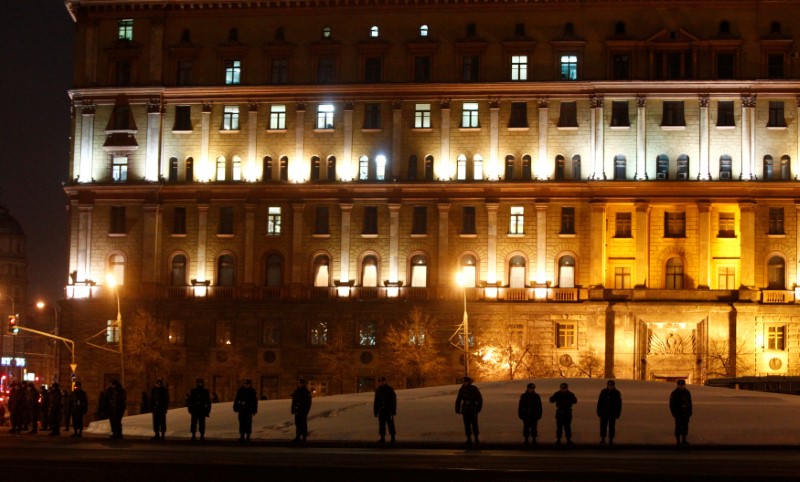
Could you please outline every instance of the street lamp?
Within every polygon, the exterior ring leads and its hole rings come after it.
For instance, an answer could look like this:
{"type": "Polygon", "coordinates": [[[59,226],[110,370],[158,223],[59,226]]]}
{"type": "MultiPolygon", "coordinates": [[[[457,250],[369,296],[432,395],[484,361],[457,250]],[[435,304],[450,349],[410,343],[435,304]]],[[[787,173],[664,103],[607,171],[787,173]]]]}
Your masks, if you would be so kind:
{"type": "MultiPolygon", "coordinates": [[[[55,305],[41,301],[38,301],[36,304],[37,309],[42,310],[47,306],[53,309],[54,316],[54,335],[59,336],[59,318],[58,311],[55,305]]],[[[59,381],[59,372],[61,364],[60,355],[60,345],[57,340],[55,343],[55,375],[53,378],[54,381],[59,381]]]]}
{"type": "Polygon", "coordinates": [[[468,317],[466,299],[466,281],[463,273],[459,271],[456,276],[457,283],[462,289],[464,306],[463,319],[462,323],[464,336],[463,343],[465,367],[465,377],[469,377],[469,356],[468,317]]]}
{"type": "Polygon", "coordinates": [[[124,356],[123,343],[122,317],[121,313],[119,291],[117,283],[113,274],[109,273],[106,278],[108,286],[113,289],[116,296],[117,304],[117,313],[116,324],[118,332],[120,363],[120,368],[121,372],[120,377],[120,382],[123,387],[125,386],[124,356]]]}

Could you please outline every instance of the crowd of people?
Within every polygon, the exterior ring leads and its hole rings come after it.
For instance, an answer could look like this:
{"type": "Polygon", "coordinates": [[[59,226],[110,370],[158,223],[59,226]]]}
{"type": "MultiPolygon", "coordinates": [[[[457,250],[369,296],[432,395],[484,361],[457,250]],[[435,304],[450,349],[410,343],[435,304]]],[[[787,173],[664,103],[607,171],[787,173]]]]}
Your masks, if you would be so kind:
{"type": "MultiPolygon", "coordinates": [[[[73,430],[72,437],[81,437],[88,408],[88,398],[78,380],[70,392],[55,383],[37,389],[33,383],[13,382],[8,397],[8,409],[12,433],[37,433],[40,429],[58,437],[63,423],[66,431],[73,430]]],[[[467,447],[480,444],[478,416],[483,407],[483,399],[479,389],[470,377],[465,377],[456,397],[455,411],[462,416],[467,447]]],[[[379,444],[386,443],[387,428],[391,444],[396,443],[396,428],[394,418],[397,412],[397,399],[395,390],[380,376],[374,393],[373,414],[378,420],[379,444]]],[[[600,444],[613,444],[616,433],[616,420],[620,418],[622,410],[622,397],[613,380],[608,380],[598,397],[596,413],[600,423],[600,444]]],[[[118,380],[114,379],[100,395],[95,418],[109,420],[112,439],[122,439],[122,419],[127,408],[127,392],[118,380]]],[[[203,378],[197,378],[195,387],[185,396],[185,404],[190,416],[191,441],[205,440],[206,420],[210,415],[215,396],[205,386],[203,378]]],[[[537,444],[538,424],[543,414],[542,401],[534,383],[528,383],[518,402],[518,416],[522,423],[524,445],[537,444]]],[[[692,410],[692,398],[684,380],[677,380],[677,386],[669,396],[669,408],[675,422],[675,438],[677,447],[688,445],[687,436],[692,410]]],[[[560,445],[565,437],[567,445],[572,445],[572,407],[579,402],[567,383],[561,383],[558,391],[549,397],[549,402],[555,405],[556,444],[560,445]]],[[[158,378],[149,395],[144,391],[142,399],[147,401],[141,412],[151,412],[154,436],[150,440],[164,440],[167,429],[167,413],[170,403],[170,393],[163,381],[158,378]]],[[[250,379],[245,379],[236,394],[232,406],[238,417],[240,442],[250,442],[253,419],[257,413],[259,399],[250,379]]],[[[305,443],[308,435],[308,416],[312,403],[312,393],[306,386],[306,379],[299,378],[291,397],[291,413],[294,417],[295,433],[294,443],[305,443]]],[[[7,409],[0,404],[0,411],[7,409]]]]}

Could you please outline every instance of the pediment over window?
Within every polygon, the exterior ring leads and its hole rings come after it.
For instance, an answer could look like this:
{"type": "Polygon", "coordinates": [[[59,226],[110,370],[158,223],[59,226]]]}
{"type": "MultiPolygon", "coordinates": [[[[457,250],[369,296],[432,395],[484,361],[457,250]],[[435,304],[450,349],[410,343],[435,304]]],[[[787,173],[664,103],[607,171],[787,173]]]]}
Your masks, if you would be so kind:
{"type": "Polygon", "coordinates": [[[458,53],[464,55],[478,55],[483,54],[486,50],[488,46],[488,42],[482,39],[473,38],[475,39],[460,40],[455,42],[455,48],[458,53]]]}
{"type": "Polygon", "coordinates": [[[201,49],[201,46],[194,45],[189,42],[181,42],[171,46],[167,48],[170,58],[177,59],[192,59],[196,58],[201,49]]]}
{"type": "Polygon", "coordinates": [[[263,47],[264,52],[269,56],[274,57],[286,57],[290,56],[297,46],[284,40],[276,40],[269,42],[265,43],[263,47]]]}
{"type": "Polygon", "coordinates": [[[382,40],[376,39],[368,39],[370,40],[358,41],[357,47],[359,55],[373,56],[380,55],[384,55],[387,50],[389,49],[390,45],[388,42],[382,40]]]}
{"type": "Polygon", "coordinates": [[[681,28],[674,30],[669,30],[668,28],[664,28],[647,39],[646,43],[654,47],[680,46],[683,47],[698,43],[700,39],[692,34],[681,28]]]}
{"type": "Polygon", "coordinates": [[[341,44],[339,42],[328,39],[321,39],[323,40],[318,40],[313,43],[308,47],[311,54],[315,56],[330,55],[336,55],[340,52],[341,48],[341,44]]]}
{"type": "Polygon", "coordinates": [[[136,58],[141,54],[142,48],[142,44],[132,40],[118,39],[106,48],[106,54],[111,58],[119,60],[122,59],[132,59],[136,58]]]}
{"type": "Polygon", "coordinates": [[[409,54],[418,55],[431,55],[437,51],[440,45],[439,42],[429,39],[425,39],[421,40],[408,41],[405,45],[406,49],[409,54]]]}

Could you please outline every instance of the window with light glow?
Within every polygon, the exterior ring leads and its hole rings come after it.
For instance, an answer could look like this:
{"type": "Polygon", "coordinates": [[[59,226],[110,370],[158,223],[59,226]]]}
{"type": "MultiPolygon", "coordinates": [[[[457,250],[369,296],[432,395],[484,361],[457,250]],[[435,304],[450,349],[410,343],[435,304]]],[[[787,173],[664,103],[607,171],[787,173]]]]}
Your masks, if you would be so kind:
{"type": "Polygon", "coordinates": [[[317,112],[317,118],[316,129],[334,129],[334,108],[333,104],[319,104],[317,112]]]}
{"type": "Polygon", "coordinates": [[[575,323],[556,323],[556,331],[557,335],[556,344],[557,348],[576,348],[576,327],[575,323]]]}
{"type": "Polygon", "coordinates": [[[133,19],[122,19],[118,21],[118,39],[130,41],[133,40],[133,19]]]}
{"type": "Polygon", "coordinates": [[[562,55],[560,60],[561,72],[560,76],[561,80],[577,80],[578,72],[578,59],[576,55],[562,55]]]}
{"type": "Polygon", "coordinates": [[[225,60],[225,85],[237,85],[241,84],[241,60],[225,60]]]}
{"type": "Polygon", "coordinates": [[[313,321],[309,323],[309,341],[312,346],[320,346],[327,345],[329,340],[328,330],[329,324],[327,321],[313,321]]]}
{"type": "Polygon", "coordinates": [[[462,128],[479,128],[479,119],[478,115],[479,111],[479,107],[477,102],[463,102],[462,119],[462,128]]]}
{"type": "Polygon", "coordinates": [[[431,111],[430,104],[415,104],[415,113],[414,128],[431,128],[431,111]]]}
{"type": "Polygon", "coordinates": [[[270,110],[270,130],[286,130],[286,105],[271,105],[270,110]]]}
{"type": "Polygon", "coordinates": [[[525,55],[515,55],[511,57],[511,81],[524,81],[528,79],[527,71],[528,65],[528,57],[525,55]]]}
{"type": "Polygon", "coordinates": [[[509,234],[524,234],[524,207],[520,206],[512,206],[510,212],[510,221],[509,234]]]}
{"type": "Polygon", "coordinates": [[[272,206],[268,208],[267,231],[267,235],[281,235],[281,208],[279,207],[272,206]]]}
{"type": "Polygon", "coordinates": [[[239,130],[239,106],[224,106],[223,115],[223,119],[222,130],[239,130]]]}

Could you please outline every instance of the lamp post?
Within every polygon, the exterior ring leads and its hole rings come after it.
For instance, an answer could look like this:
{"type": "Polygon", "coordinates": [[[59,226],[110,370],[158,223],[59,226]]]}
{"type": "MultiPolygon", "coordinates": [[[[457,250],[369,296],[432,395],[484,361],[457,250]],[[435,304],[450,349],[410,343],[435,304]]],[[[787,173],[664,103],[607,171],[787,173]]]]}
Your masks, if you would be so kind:
{"type": "Polygon", "coordinates": [[[123,343],[123,329],[119,292],[117,283],[113,275],[109,273],[106,280],[109,287],[113,289],[116,296],[117,306],[117,315],[116,322],[118,333],[119,344],[120,366],[121,373],[120,374],[120,382],[123,387],[125,386],[124,354],[123,343]]]}
{"type": "MultiPolygon", "coordinates": [[[[55,305],[41,301],[36,302],[36,307],[41,310],[48,306],[53,309],[54,317],[54,336],[60,336],[59,318],[58,311],[55,305]]],[[[55,361],[55,371],[53,379],[55,381],[60,381],[60,377],[59,374],[61,361],[60,356],[60,344],[55,340],[55,351],[54,355],[55,361]]]]}
{"type": "Polygon", "coordinates": [[[459,271],[456,277],[457,284],[462,288],[464,306],[463,317],[463,321],[462,323],[464,336],[463,341],[465,368],[465,377],[469,377],[469,340],[468,335],[469,331],[468,326],[468,317],[466,299],[466,282],[463,273],[459,271]]]}

